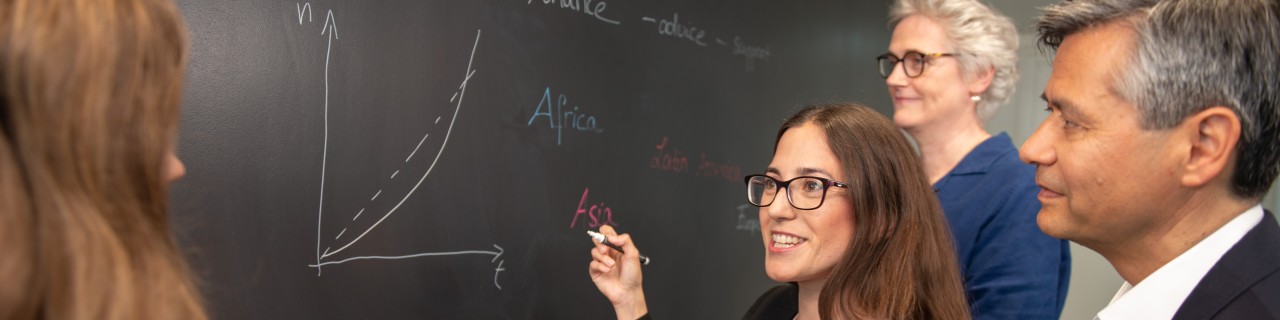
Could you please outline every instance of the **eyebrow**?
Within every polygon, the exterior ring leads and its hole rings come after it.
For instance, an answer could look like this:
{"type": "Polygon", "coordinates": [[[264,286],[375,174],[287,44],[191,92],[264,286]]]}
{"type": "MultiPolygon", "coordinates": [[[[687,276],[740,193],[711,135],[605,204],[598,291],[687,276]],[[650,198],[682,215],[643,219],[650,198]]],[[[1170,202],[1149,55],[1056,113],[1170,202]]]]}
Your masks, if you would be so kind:
{"type": "Polygon", "coordinates": [[[824,169],[818,168],[812,168],[806,167],[804,168],[799,168],[798,171],[802,176],[806,175],[810,175],[815,173],[819,173],[824,175],[828,177],[835,177],[824,169]]]}
{"type": "Polygon", "coordinates": [[[1057,109],[1064,114],[1069,116],[1078,120],[1085,120],[1089,119],[1085,115],[1081,113],[1077,105],[1069,101],[1061,99],[1049,99],[1046,94],[1042,92],[1040,98],[1050,106],[1057,109]]]}
{"type": "MultiPolygon", "coordinates": [[[[835,177],[826,170],[819,168],[803,167],[797,169],[798,176],[805,176],[815,174],[815,173],[824,175],[828,177],[835,177]]],[[[765,171],[768,173],[772,173],[776,175],[781,176],[782,174],[780,169],[774,167],[770,167],[765,171]]]]}
{"type": "MultiPolygon", "coordinates": [[[[924,51],[912,48],[903,51],[901,54],[905,56],[906,54],[911,52],[915,52],[923,54],[924,51]]],[[[894,56],[895,57],[900,57],[899,55],[895,53],[890,50],[886,50],[885,54],[889,54],[894,56]]]]}

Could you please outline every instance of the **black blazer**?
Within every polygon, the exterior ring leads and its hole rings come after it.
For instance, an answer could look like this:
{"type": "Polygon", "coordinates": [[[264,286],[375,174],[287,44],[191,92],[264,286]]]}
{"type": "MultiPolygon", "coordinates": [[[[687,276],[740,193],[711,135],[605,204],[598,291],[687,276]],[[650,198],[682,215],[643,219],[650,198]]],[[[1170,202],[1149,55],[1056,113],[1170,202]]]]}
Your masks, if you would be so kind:
{"type": "Polygon", "coordinates": [[[1280,319],[1280,225],[1268,210],[1260,223],[1247,233],[1243,238],[1224,254],[1192,291],[1174,315],[1174,320],[1209,319],[1280,319]]]}
{"type": "Polygon", "coordinates": [[[795,318],[798,312],[798,287],[796,283],[789,283],[774,287],[760,296],[743,317],[744,320],[789,320],[795,318]]]}

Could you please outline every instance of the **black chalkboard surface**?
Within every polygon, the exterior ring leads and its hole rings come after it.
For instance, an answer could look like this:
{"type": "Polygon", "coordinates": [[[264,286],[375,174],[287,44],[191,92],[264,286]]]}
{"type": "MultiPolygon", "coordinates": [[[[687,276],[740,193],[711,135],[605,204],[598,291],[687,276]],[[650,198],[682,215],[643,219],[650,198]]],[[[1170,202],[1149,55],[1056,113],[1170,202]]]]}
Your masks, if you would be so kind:
{"type": "Polygon", "coordinates": [[[586,275],[591,243],[585,232],[606,223],[633,234],[643,252],[655,261],[644,269],[644,283],[652,314],[661,319],[722,319],[739,317],[761,292],[774,284],[765,276],[756,209],[744,204],[742,175],[761,172],[769,161],[776,127],[802,104],[853,99],[887,110],[889,103],[872,58],[887,47],[886,1],[762,1],[508,0],[440,1],[211,1],[179,0],[192,39],[178,154],[187,164],[188,176],[172,187],[172,212],[180,240],[203,283],[212,316],[222,319],[597,319],[613,317],[612,309],[586,275]]]}

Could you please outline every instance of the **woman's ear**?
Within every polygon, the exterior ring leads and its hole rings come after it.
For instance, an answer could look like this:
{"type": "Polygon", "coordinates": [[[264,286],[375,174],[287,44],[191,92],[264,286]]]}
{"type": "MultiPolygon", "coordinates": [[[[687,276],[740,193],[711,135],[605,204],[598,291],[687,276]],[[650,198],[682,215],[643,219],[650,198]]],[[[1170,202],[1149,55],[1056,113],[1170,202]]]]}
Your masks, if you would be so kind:
{"type": "Polygon", "coordinates": [[[994,67],[988,67],[974,74],[972,78],[968,80],[968,90],[972,96],[978,96],[987,90],[993,81],[995,72],[994,67]]]}

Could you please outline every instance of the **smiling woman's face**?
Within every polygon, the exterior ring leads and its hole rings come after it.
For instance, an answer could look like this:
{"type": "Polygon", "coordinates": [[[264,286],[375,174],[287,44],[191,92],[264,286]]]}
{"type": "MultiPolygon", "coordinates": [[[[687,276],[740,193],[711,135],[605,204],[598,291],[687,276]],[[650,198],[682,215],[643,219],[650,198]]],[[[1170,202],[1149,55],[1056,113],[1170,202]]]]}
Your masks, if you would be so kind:
{"type": "MultiPolygon", "coordinates": [[[[811,210],[800,210],[793,207],[786,198],[788,190],[780,190],[771,205],[760,208],[759,217],[764,245],[766,250],[765,261],[766,272],[771,279],[782,282],[803,282],[824,281],[836,264],[844,255],[853,236],[854,226],[851,198],[846,188],[833,187],[828,189],[824,202],[818,208],[811,210]]],[[[776,152],[766,174],[783,182],[799,176],[809,176],[841,181],[847,180],[843,168],[828,144],[825,132],[812,122],[787,130],[778,142],[776,152]]],[[[789,187],[801,187],[798,182],[789,187]]]]}
{"type": "MultiPolygon", "coordinates": [[[[895,65],[893,71],[886,79],[886,84],[893,99],[894,109],[893,120],[896,125],[909,131],[922,128],[944,126],[964,117],[976,117],[976,110],[970,96],[983,92],[986,87],[979,82],[966,80],[960,68],[960,62],[955,56],[926,58],[922,72],[914,77],[907,77],[902,63],[895,65]]],[[[903,57],[909,52],[918,52],[926,54],[939,53],[955,54],[948,42],[945,29],[934,20],[920,15],[913,15],[905,18],[895,27],[889,47],[889,53],[897,57],[903,57]]]]}

